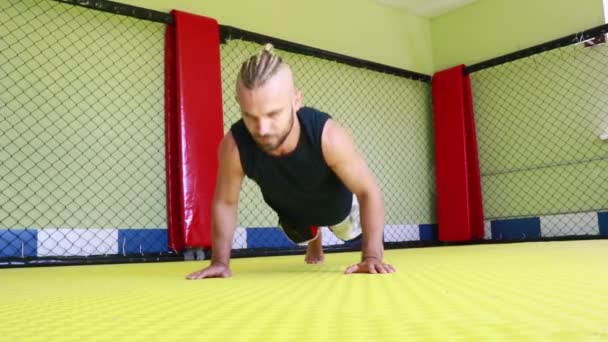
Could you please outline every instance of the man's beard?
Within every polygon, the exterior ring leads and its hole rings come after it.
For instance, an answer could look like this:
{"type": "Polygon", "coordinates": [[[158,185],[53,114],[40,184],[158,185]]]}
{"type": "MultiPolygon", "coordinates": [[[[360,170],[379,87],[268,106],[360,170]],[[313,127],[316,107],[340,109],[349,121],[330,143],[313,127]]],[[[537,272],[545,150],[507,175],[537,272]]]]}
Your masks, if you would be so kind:
{"type": "Polygon", "coordinates": [[[271,139],[268,143],[264,142],[264,136],[255,136],[254,139],[256,144],[262,151],[266,152],[270,152],[274,151],[283,145],[283,144],[291,132],[294,126],[294,120],[293,109],[292,114],[290,118],[290,122],[289,127],[284,134],[280,135],[277,140],[271,139]]]}

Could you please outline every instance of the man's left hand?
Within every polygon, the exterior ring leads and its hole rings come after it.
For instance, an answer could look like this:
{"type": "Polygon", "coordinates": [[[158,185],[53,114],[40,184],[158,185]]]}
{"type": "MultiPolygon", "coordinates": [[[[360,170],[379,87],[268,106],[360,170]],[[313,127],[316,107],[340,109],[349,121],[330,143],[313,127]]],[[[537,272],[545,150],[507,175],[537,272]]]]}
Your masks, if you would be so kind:
{"type": "Polygon", "coordinates": [[[357,264],[351,266],[346,269],[345,274],[360,273],[380,274],[389,273],[393,273],[397,271],[392,265],[384,263],[380,261],[376,260],[365,260],[357,264]]]}

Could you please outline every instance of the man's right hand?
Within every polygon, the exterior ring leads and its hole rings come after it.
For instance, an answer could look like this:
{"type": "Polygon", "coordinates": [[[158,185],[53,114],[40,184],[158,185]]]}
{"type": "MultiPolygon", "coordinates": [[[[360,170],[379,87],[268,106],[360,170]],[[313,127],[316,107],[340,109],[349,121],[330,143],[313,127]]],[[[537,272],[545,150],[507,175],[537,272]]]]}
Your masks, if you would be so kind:
{"type": "Polygon", "coordinates": [[[194,272],[188,275],[186,279],[190,280],[194,280],[208,278],[227,278],[232,276],[231,270],[230,270],[229,266],[222,264],[213,264],[213,263],[209,266],[199,271],[194,272]]]}

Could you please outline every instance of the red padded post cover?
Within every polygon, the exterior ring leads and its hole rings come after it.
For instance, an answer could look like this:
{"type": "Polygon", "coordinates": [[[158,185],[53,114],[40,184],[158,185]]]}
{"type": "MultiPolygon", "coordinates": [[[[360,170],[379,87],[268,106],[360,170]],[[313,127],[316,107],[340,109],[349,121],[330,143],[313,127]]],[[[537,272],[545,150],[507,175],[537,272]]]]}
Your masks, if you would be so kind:
{"type": "Polygon", "coordinates": [[[463,73],[464,65],[460,65],[437,73],[433,77],[432,86],[434,113],[436,168],[438,203],[439,241],[464,241],[483,237],[483,217],[480,178],[471,89],[469,77],[463,73]]]}
{"type": "MultiPolygon", "coordinates": [[[[174,34],[174,42],[175,76],[174,81],[169,80],[167,84],[175,86],[174,104],[166,104],[175,106],[174,117],[168,119],[174,127],[167,127],[167,136],[173,140],[167,141],[168,149],[178,155],[168,155],[169,164],[166,170],[178,180],[168,180],[170,189],[168,196],[173,202],[169,203],[170,238],[173,237],[172,245],[180,247],[179,234],[176,229],[181,230],[185,247],[211,247],[211,205],[214,192],[218,165],[217,150],[223,135],[223,118],[219,26],[216,20],[179,11],[171,11],[175,21],[174,34]],[[177,207],[176,201],[181,209],[177,213],[170,208],[177,207]],[[175,175],[175,162],[179,175],[175,175]],[[174,190],[175,185],[179,190],[174,190]]],[[[171,115],[171,109],[166,114],[171,115]]]]}

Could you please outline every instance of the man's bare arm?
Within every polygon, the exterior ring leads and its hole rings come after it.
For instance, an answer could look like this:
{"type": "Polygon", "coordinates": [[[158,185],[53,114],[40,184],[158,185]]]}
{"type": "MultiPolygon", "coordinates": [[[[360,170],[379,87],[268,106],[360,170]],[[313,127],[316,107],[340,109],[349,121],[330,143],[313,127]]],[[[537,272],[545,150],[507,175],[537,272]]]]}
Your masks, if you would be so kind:
{"type": "Polygon", "coordinates": [[[374,176],[363,157],[359,152],[349,134],[333,120],[329,120],[325,125],[322,138],[323,154],[328,164],[336,174],[344,183],[346,187],[356,195],[360,203],[361,221],[363,231],[362,250],[362,264],[354,265],[347,269],[347,273],[358,272],[381,273],[394,272],[393,266],[383,264],[384,251],[383,242],[384,217],[385,213],[381,190],[374,176]]]}
{"type": "Polygon", "coordinates": [[[188,275],[187,279],[200,279],[210,277],[229,277],[231,274],[229,267],[230,256],[231,252],[234,233],[237,223],[239,195],[244,175],[237,146],[231,133],[229,132],[224,137],[219,148],[219,167],[216,185],[216,189],[212,204],[212,254],[211,265],[204,269],[188,275]]]}

